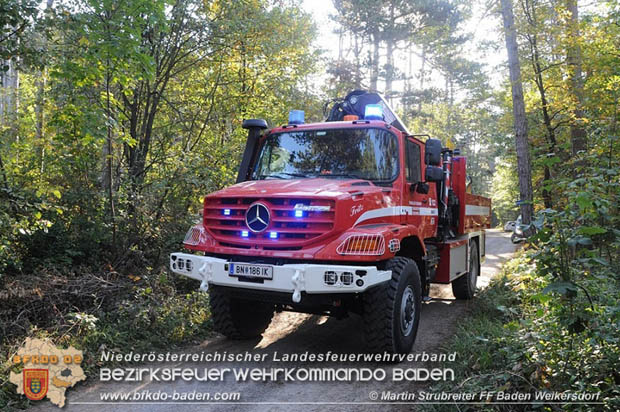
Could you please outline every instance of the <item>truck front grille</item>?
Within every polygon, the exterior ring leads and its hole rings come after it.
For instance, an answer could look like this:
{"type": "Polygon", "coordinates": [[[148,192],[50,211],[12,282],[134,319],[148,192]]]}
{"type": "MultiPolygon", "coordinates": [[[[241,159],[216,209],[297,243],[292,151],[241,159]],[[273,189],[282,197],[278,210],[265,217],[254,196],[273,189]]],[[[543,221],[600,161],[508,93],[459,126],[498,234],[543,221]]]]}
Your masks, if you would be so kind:
{"type": "Polygon", "coordinates": [[[267,250],[297,250],[332,231],[334,227],[335,213],[335,201],[328,199],[253,197],[206,197],[205,201],[204,220],[205,226],[215,239],[227,246],[231,246],[243,248],[253,247],[267,250]],[[269,225],[264,231],[257,233],[252,232],[247,226],[245,218],[247,210],[256,202],[260,202],[268,208],[270,215],[269,225]]]}

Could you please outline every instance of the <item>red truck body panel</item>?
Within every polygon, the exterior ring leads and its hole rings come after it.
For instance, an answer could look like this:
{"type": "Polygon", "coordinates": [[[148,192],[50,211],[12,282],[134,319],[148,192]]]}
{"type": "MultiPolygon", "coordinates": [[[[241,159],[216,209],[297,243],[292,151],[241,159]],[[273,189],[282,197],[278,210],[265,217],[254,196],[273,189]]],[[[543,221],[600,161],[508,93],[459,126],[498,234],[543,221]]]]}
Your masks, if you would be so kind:
{"type": "Polygon", "coordinates": [[[466,190],[466,157],[454,157],[452,165],[452,179],[453,189],[459,200],[460,204],[466,206],[460,208],[458,232],[460,234],[475,232],[490,228],[491,224],[491,199],[469,193],[466,190]]]}

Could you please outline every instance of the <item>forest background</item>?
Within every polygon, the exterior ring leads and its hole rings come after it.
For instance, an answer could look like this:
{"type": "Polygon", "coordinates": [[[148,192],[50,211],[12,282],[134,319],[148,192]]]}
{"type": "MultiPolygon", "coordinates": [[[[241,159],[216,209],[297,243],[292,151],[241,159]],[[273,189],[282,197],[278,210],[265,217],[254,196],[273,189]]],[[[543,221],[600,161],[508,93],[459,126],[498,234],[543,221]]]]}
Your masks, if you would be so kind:
{"type": "MultiPolygon", "coordinates": [[[[316,21],[299,0],[6,0],[0,3],[0,357],[1,365],[26,336],[49,336],[59,344],[73,344],[94,354],[103,348],[151,349],[195,343],[209,332],[208,296],[166,271],[167,254],[178,249],[187,228],[197,219],[203,195],[233,183],[247,134],[239,127],[244,118],[266,118],[271,126],[285,123],[289,109],[304,109],[308,122],[324,119],[324,103],[354,89],[377,90],[385,95],[413,131],[438,137],[467,156],[474,192],[493,198],[494,222],[499,225],[518,216],[524,204],[531,208],[537,231],[498,288],[511,291],[510,306],[494,305],[501,325],[486,325],[478,334],[500,327],[489,349],[517,348],[519,357],[500,359],[520,367],[512,371],[532,384],[561,388],[586,388],[617,397],[620,312],[618,298],[620,229],[619,192],[620,5],[617,1],[537,0],[466,1],[462,0],[336,0],[328,3],[331,22],[316,21]],[[338,45],[329,54],[318,40],[327,26],[338,45]],[[488,56],[510,56],[519,66],[519,76],[510,81],[507,63],[488,56]],[[523,112],[514,112],[515,88],[520,85],[523,112]],[[485,38],[475,32],[482,27],[495,27],[485,38]],[[524,142],[518,153],[514,134],[524,142]],[[516,48],[504,42],[512,33],[516,48]],[[527,156],[527,171],[518,165],[527,156]]],[[[27,406],[7,380],[9,368],[0,365],[0,408],[27,406]]],[[[512,377],[490,374],[504,383],[512,377]]],[[[490,358],[486,367],[491,368],[499,359],[490,358]]],[[[96,359],[85,366],[95,370],[96,359]]]]}

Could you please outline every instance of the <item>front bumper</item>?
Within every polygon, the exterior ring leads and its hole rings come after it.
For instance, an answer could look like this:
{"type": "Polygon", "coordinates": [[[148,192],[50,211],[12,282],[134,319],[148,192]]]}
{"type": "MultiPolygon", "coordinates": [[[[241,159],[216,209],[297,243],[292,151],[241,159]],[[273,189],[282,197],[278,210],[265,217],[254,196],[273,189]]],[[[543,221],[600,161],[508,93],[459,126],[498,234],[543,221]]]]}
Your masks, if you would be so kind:
{"type": "Polygon", "coordinates": [[[380,270],[373,266],[359,266],[316,264],[297,264],[273,265],[273,279],[267,280],[246,279],[228,275],[228,267],[229,261],[219,258],[182,253],[171,253],[170,258],[170,269],[175,273],[201,281],[200,289],[207,291],[209,284],[232,287],[291,293],[293,303],[300,303],[302,291],[309,294],[344,293],[357,293],[362,292],[371,287],[388,281],[391,277],[391,271],[380,270]],[[333,284],[327,283],[326,272],[335,272],[329,277],[338,279],[333,284]]]}

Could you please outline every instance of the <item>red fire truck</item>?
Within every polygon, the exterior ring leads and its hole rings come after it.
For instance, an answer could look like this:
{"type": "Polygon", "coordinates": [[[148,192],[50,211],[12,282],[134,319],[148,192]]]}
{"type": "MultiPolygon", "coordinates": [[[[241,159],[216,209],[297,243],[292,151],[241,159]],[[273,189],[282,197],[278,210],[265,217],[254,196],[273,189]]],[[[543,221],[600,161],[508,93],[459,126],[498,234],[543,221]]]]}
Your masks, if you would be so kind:
{"type": "Polygon", "coordinates": [[[262,334],[277,311],[292,311],[341,317],[353,312],[363,317],[368,349],[374,352],[409,353],[416,338],[422,300],[428,298],[430,283],[451,284],[456,299],[472,299],[485,253],[485,229],[490,227],[491,200],[468,192],[465,157],[458,156],[458,151],[443,147],[439,140],[411,134],[379,94],[355,90],[333,105],[325,122],[305,124],[302,111],[291,111],[288,124],[268,130],[266,121],[258,119],[245,120],[243,126],[249,133],[236,184],[206,196],[202,221],[188,230],[183,246],[192,253],[171,253],[170,268],[173,272],[200,281],[200,289],[209,291],[211,311],[215,329],[232,339],[254,338],[262,334]]]}

